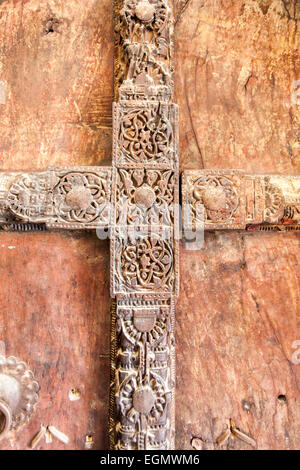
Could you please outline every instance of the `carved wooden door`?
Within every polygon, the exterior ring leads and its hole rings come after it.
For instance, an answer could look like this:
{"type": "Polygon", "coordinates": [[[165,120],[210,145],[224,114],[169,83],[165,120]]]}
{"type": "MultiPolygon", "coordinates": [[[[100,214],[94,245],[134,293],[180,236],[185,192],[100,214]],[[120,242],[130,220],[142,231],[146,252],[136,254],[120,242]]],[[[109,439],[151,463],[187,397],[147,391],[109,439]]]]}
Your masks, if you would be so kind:
{"type": "MultiPolygon", "coordinates": [[[[177,369],[176,374],[176,449],[252,448],[299,448],[299,371],[297,349],[299,345],[299,235],[296,230],[284,234],[273,231],[206,232],[203,249],[197,251],[182,243],[180,247],[181,283],[176,312],[177,369]]],[[[179,148],[181,169],[208,170],[237,169],[250,173],[299,174],[299,35],[297,24],[300,12],[298,2],[236,0],[232,2],[189,0],[172,0],[175,18],[175,101],[179,106],[179,148]]],[[[26,449],[42,425],[53,425],[69,437],[67,444],[53,437],[52,442],[40,441],[39,449],[107,449],[110,373],[110,267],[108,242],[98,238],[94,232],[40,231],[35,226],[16,226],[14,231],[1,231],[0,341],[5,355],[19,357],[31,367],[41,387],[39,403],[28,425],[0,442],[1,449],[26,449]]],[[[113,58],[113,8],[111,0],[97,0],[42,3],[37,0],[9,2],[0,4],[0,164],[3,171],[39,171],[45,167],[111,166],[112,144],[113,58]]]]}

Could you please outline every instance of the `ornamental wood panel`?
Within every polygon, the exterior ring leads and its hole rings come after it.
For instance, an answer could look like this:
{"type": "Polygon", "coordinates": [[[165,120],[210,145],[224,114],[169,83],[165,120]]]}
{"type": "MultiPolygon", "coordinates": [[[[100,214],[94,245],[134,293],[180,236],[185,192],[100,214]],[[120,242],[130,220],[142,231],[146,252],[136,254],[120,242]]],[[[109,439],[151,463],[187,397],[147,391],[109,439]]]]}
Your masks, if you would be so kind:
{"type": "MultiPolygon", "coordinates": [[[[231,418],[244,434],[254,439],[258,448],[299,448],[299,366],[292,362],[293,342],[299,339],[299,234],[210,232],[205,235],[205,245],[202,251],[190,251],[182,245],[180,253],[181,285],[176,311],[177,371],[176,406],[176,448],[219,448],[217,442],[231,418]]],[[[249,173],[299,174],[299,104],[295,104],[293,83],[300,78],[299,57],[298,6],[297,2],[236,0],[232,2],[185,0],[173,2],[175,11],[175,100],[180,109],[179,132],[180,162],[182,169],[239,169],[249,173]]],[[[109,242],[99,241],[94,233],[4,233],[0,234],[1,260],[0,340],[5,341],[7,354],[22,357],[34,372],[41,386],[40,400],[36,411],[28,426],[1,442],[1,448],[25,449],[41,424],[53,424],[70,437],[68,446],[56,440],[42,448],[82,449],[91,445],[98,450],[108,448],[109,342],[110,317],[109,296],[109,242]],[[81,398],[72,402],[75,392],[78,388],[81,398]]],[[[113,21],[111,0],[69,1],[63,5],[55,0],[46,3],[35,0],[13,2],[9,0],[0,4],[0,81],[4,82],[5,90],[0,106],[0,170],[40,171],[48,167],[69,166],[111,165],[112,146],[113,54],[113,21]]],[[[230,438],[221,448],[252,448],[243,440],[230,438]]]]}

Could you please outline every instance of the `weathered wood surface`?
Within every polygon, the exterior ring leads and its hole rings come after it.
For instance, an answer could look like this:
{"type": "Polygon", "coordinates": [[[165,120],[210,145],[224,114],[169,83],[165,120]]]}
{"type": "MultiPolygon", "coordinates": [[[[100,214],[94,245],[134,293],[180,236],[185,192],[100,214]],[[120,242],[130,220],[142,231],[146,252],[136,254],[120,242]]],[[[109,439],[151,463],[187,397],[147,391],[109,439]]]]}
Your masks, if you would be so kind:
{"type": "Polygon", "coordinates": [[[68,435],[71,443],[67,446],[56,440],[51,444],[40,443],[44,449],[66,448],[77,449],[85,448],[86,436],[92,436],[95,448],[105,448],[108,444],[106,424],[108,419],[109,355],[109,275],[109,255],[106,242],[98,240],[93,233],[83,235],[74,233],[57,234],[35,233],[30,234],[2,232],[0,242],[1,255],[0,270],[1,281],[0,304],[0,332],[1,340],[6,342],[6,355],[17,355],[29,364],[41,386],[40,397],[37,409],[28,426],[24,427],[1,442],[1,448],[26,449],[41,425],[53,425],[68,435]],[[68,396],[75,396],[78,389],[81,399],[73,401],[68,396]]]}
{"type": "MultiPolygon", "coordinates": [[[[220,234],[206,235],[204,251],[200,252],[181,251],[181,291],[177,311],[177,447],[188,448],[193,437],[198,448],[219,448],[215,443],[225,430],[230,417],[239,429],[257,441],[257,448],[299,448],[299,390],[300,368],[292,363],[293,341],[300,339],[299,320],[299,234],[220,234]],[[285,395],[287,402],[277,400],[278,395],[285,395]]],[[[252,172],[267,172],[300,174],[299,105],[292,103],[291,89],[293,82],[300,78],[299,33],[300,3],[295,1],[235,1],[231,2],[190,0],[177,21],[176,29],[177,51],[177,101],[180,107],[181,166],[185,168],[237,168],[252,172]]],[[[251,449],[249,445],[237,439],[231,439],[220,448],[251,449]]]]}
{"type": "MultiPolygon", "coordinates": [[[[292,364],[293,342],[300,339],[299,319],[299,234],[254,233],[248,234],[211,233],[206,235],[204,250],[196,252],[181,249],[181,288],[177,311],[177,448],[191,448],[192,438],[197,448],[219,448],[216,444],[230,417],[239,429],[256,440],[258,448],[299,448],[300,365],[292,364]],[[286,401],[278,401],[278,395],[286,395],[286,401]]],[[[298,2],[275,0],[247,1],[174,0],[176,19],[176,100],[180,107],[180,155],[182,168],[237,168],[252,172],[300,173],[299,150],[299,104],[293,103],[291,88],[300,75],[298,19],[300,15],[298,2]]],[[[94,437],[94,448],[107,449],[107,421],[109,374],[109,276],[108,243],[98,241],[95,234],[1,234],[0,339],[6,342],[7,353],[22,357],[34,371],[41,385],[41,397],[37,410],[28,427],[0,443],[1,448],[26,448],[41,423],[54,425],[70,437],[70,444],[42,444],[43,448],[84,449],[87,434],[94,437]],[[71,387],[81,390],[81,400],[70,402],[68,394],[71,387]]],[[[0,80],[6,84],[6,100],[0,107],[0,169],[35,170],[55,165],[111,165],[111,117],[113,48],[111,0],[27,1],[8,1],[0,2],[0,80]]],[[[231,438],[222,448],[252,448],[240,440],[231,438]]]]}

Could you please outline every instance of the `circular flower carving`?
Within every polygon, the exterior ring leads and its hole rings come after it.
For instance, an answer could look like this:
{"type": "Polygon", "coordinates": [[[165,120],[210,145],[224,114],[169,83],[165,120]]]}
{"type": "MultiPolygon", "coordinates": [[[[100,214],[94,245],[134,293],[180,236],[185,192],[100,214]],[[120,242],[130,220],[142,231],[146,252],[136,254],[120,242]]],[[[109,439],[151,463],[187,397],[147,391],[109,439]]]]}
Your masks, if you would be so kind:
{"type": "Polygon", "coordinates": [[[136,225],[172,225],[174,214],[174,186],[176,183],[176,178],[173,171],[167,170],[163,171],[153,170],[128,170],[120,169],[117,184],[117,200],[120,202],[116,208],[116,219],[118,224],[129,225],[133,224],[136,225]]]}
{"type": "Polygon", "coordinates": [[[106,193],[104,185],[100,177],[92,173],[82,173],[72,172],[64,176],[61,180],[59,184],[55,189],[55,205],[57,214],[61,218],[68,222],[78,223],[90,223],[97,219],[105,206],[105,197],[106,193]]]}
{"type": "Polygon", "coordinates": [[[123,248],[120,253],[121,259],[120,264],[121,278],[127,287],[134,289],[137,287],[148,289],[155,289],[162,288],[165,290],[170,289],[170,284],[172,284],[173,264],[173,252],[169,243],[163,240],[151,239],[146,238],[123,248]]]}
{"type": "Polygon", "coordinates": [[[211,176],[203,175],[195,182],[193,194],[194,202],[194,210],[202,208],[204,209],[204,218],[206,221],[217,222],[224,222],[232,218],[238,207],[239,203],[238,193],[233,182],[229,178],[222,176],[211,176]]]}

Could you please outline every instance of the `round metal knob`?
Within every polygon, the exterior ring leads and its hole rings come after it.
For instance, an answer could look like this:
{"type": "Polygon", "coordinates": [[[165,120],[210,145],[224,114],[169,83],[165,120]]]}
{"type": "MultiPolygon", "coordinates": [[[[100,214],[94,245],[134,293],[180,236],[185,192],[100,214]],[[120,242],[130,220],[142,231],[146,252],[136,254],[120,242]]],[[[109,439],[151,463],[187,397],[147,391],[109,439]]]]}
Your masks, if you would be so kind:
{"type": "Polygon", "coordinates": [[[34,380],[34,376],[32,372],[25,363],[17,358],[0,355],[0,439],[4,438],[8,431],[17,429],[28,421],[32,414],[39,397],[39,384],[34,380]]]}

